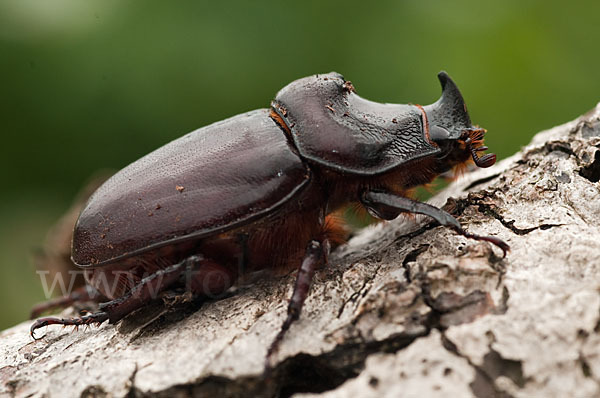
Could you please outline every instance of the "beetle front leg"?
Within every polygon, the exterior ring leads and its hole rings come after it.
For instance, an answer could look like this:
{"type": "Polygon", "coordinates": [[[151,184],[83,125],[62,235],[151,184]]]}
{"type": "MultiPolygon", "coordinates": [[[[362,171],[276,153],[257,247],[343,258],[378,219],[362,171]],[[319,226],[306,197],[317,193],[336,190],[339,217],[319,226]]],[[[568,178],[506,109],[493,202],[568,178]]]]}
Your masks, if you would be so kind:
{"type": "Polygon", "coordinates": [[[377,191],[367,191],[362,194],[360,199],[362,204],[368,209],[370,213],[379,218],[389,220],[396,218],[400,213],[404,212],[422,214],[432,218],[443,226],[451,227],[459,234],[472,239],[490,242],[500,248],[503,252],[503,256],[505,257],[509,247],[505,242],[498,238],[489,236],[482,236],[470,233],[464,230],[456,219],[451,215],[445,211],[434,206],[390,193],[377,191]]]}
{"type": "Polygon", "coordinates": [[[265,371],[268,373],[272,367],[272,357],[278,350],[280,344],[285,334],[295,320],[299,318],[303,305],[308,295],[313,276],[320,263],[325,259],[326,254],[323,243],[313,240],[309,244],[306,250],[305,255],[297,275],[292,296],[289,303],[287,311],[287,316],[279,332],[273,341],[267,352],[265,371]]]}

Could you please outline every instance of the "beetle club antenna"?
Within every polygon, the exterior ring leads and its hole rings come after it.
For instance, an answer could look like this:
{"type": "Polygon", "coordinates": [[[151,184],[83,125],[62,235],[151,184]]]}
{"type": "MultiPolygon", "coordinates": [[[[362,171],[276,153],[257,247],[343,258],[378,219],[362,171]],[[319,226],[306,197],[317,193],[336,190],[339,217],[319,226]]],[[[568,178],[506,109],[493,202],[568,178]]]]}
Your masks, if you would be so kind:
{"type": "Polygon", "coordinates": [[[478,152],[483,152],[489,148],[486,146],[477,146],[478,142],[481,145],[485,130],[483,129],[474,130],[468,131],[469,136],[464,141],[468,148],[475,163],[478,167],[485,168],[489,167],[495,164],[496,160],[496,155],[492,153],[479,157],[478,152]]]}

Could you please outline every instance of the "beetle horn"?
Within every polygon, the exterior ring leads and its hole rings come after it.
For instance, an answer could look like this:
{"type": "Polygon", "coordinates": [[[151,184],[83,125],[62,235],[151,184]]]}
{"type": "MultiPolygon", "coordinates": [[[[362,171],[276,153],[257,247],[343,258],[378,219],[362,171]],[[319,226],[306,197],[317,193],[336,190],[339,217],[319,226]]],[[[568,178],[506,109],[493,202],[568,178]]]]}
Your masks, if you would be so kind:
{"type": "Polygon", "coordinates": [[[485,130],[472,125],[463,97],[457,86],[447,73],[443,71],[437,75],[442,87],[442,95],[436,102],[422,108],[426,113],[429,124],[429,138],[435,142],[439,142],[447,140],[464,140],[473,160],[478,167],[489,167],[495,163],[497,155],[489,154],[479,157],[478,153],[483,151],[488,148],[483,146],[483,137],[485,130]]]}
{"type": "Polygon", "coordinates": [[[442,87],[442,96],[434,103],[424,107],[428,119],[431,126],[436,126],[448,131],[448,136],[444,139],[458,139],[464,129],[472,128],[471,122],[464,100],[460,91],[455,83],[446,72],[442,71],[437,75],[442,87]]]}
{"type": "Polygon", "coordinates": [[[463,123],[465,125],[471,126],[471,122],[462,94],[455,83],[445,71],[442,71],[437,75],[442,87],[442,94],[438,102],[443,111],[452,113],[455,119],[460,119],[463,123]]]}

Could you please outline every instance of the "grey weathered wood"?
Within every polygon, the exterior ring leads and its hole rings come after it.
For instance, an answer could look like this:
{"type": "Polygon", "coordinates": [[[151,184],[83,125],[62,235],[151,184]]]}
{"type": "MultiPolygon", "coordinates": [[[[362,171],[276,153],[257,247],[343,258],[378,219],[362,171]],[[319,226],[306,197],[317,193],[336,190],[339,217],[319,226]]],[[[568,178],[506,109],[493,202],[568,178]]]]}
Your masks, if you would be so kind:
{"type": "Polygon", "coordinates": [[[118,323],[76,332],[53,327],[41,341],[30,340],[27,322],[0,333],[0,393],[19,396],[223,395],[227,396],[286,395],[311,391],[329,397],[364,396],[549,396],[600,396],[600,137],[600,105],[577,120],[538,134],[521,152],[491,168],[470,173],[433,199],[439,205],[451,196],[461,222],[470,232],[499,236],[513,248],[505,260],[490,244],[467,240],[446,229],[408,220],[398,220],[367,229],[333,255],[329,266],[318,273],[300,321],[293,325],[281,346],[272,380],[266,382],[262,375],[265,353],[285,316],[286,300],[291,294],[293,276],[262,280],[222,300],[168,311],[156,304],[118,323]]]}

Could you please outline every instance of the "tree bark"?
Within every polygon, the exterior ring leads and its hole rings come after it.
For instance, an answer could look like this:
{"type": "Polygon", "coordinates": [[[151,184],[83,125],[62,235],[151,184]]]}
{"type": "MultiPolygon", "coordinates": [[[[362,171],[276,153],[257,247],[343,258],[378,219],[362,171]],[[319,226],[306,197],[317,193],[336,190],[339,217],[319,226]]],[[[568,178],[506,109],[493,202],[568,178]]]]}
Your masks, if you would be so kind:
{"type": "Polygon", "coordinates": [[[506,259],[491,244],[466,239],[421,218],[397,220],[367,228],[331,256],[329,265],[317,273],[302,315],[285,336],[269,380],[262,375],[266,351],[283,321],[295,274],[280,278],[259,279],[221,300],[168,308],[156,302],[116,324],[78,331],[48,327],[45,338],[34,342],[28,334],[29,321],[0,333],[0,392],[12,396],[236,396],[426,396],[525,397],[600,396],[600,130],[600,105],[576,120],[536,135],[528,147],[493,167],[469,173],[430,201],[452,209],[463,226],[471,232],[500,237],[512,247],[506,259]]]}

